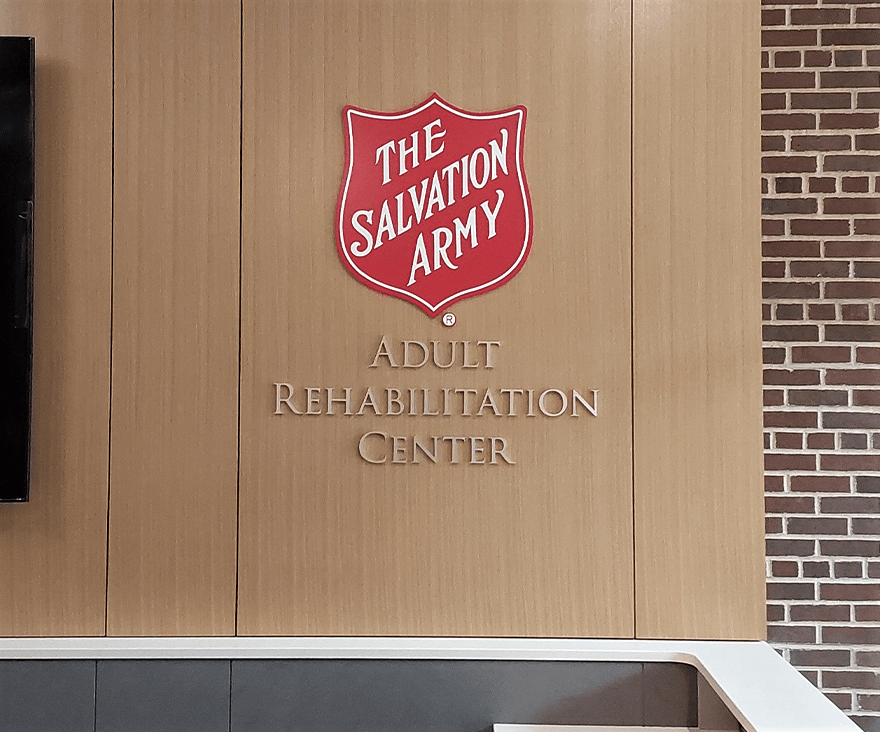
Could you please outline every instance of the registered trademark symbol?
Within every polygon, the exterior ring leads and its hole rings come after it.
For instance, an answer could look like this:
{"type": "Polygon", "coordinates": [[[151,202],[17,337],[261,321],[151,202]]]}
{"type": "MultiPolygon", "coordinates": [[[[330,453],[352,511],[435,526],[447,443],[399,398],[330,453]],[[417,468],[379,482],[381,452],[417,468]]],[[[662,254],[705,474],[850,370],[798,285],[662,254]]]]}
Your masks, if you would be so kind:
{"type": "Polygon", "coordinates": [[[456,316],[451,312],[446,312],[442,317],[442,322],[445,326],[450,327],[454,326],[456,322],[456,316]]]}

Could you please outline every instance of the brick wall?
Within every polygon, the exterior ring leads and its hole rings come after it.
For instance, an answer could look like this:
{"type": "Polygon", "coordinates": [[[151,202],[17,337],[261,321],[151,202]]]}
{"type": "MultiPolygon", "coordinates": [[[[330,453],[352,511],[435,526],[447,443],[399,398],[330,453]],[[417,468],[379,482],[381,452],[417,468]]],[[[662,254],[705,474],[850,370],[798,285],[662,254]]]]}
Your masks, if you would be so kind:
{"type": "Polygon", "coordinates": [[[763,1],[762,158],[765,376],[765,453],[769,640],[865,730],[880,732],[880,128],[880,2],[843,2],[832,0],[773,2],[763,1]]]}

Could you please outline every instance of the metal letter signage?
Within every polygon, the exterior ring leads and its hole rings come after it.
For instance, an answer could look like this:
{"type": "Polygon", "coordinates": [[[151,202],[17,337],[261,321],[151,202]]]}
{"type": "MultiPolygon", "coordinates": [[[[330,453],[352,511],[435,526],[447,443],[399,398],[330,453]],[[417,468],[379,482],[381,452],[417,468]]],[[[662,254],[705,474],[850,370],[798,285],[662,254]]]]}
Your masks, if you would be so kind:
{"type": "Polygon", "coordinates": [[[467,112],[452,106],[435,94],[413,109],[395,113],[374,112],[348,106],[343,109],[346,149],[345,167],[337,208],[337,248],[343,264],[355,278],[371,289],[412,302],[433,319],[454,302],[499,288],[518,273],[529,254],[532,233],[531,206],[522,161],[526,108],[521,106],[490,113],[467,112]]]}

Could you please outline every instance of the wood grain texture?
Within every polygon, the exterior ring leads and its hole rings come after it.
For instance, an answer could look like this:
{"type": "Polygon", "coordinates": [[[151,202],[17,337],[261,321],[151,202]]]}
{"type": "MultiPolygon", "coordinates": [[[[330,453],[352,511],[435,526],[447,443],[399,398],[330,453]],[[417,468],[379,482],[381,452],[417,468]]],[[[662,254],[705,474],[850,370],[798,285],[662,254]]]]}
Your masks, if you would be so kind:
{"type": "Polygon", "coordinates": [[[244,7],[243,227],[241,480],[239,634],[633,636],[631,501],[629,97],[629,0],[506,2],[386,0],[307,2],[247,1],[244,7]],[[334,213],[343,167],[342,109],[347,104],[386,112],[409,109],[434,93],[465,110],[486,111],[526,105],[525,167],[532,198],[535,232],[530,259],[514,280],[495,292],[455,304],[457,326],[448,330],[408,303],[371,292],[348,275],[335,254],[334,213]],[[274,381],[312,387],[599,388],[599,418],[485,418],[274,416],[274,381]],[[503,435],[510,441],[516,466],[369,465],[357,458],[357,439],[370,429],[403,435],[503,435]],[[494,371],[367,369],[383,334],[392,339],[501,341],[494,371]]]}
{"type": "Polygon", "coordinates": [[[232,0],[117,0],[115,10],[115,117],[114,282],[108,626],[109,635],[218,635],[234,633],[236,534],[238,325],[240,164],[240,4],[232,0]]]}
{"type": "Polygon", "coordinates": [[[765,634],[762,518],[759,170],[759,3],[704,0],[688,4],[634,0],[633,120],[634,210],[634,424],[636,552],[636,635],[642,638],[762,638],[765,634]]]}
{"type": "Polygon", "coordinates": [[[0,505],[0,636],[100,635],[104,632],[110,335],[112,92],[112,3],[108,0],[3,0],[0,4],[0,34],[30,35],[36,38],[36,186],[33,409],[31,500],[27,505],[0,505]]]}

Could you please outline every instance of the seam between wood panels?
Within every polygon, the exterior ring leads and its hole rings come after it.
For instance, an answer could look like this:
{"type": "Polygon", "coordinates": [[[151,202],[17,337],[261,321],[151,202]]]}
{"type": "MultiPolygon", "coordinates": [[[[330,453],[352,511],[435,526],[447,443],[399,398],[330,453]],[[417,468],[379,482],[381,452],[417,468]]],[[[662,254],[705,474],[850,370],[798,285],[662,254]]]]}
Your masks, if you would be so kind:
{"type": "Polygon", "coordinates": [[[635,306],[636,289],[635,284],[635,233],[634,224],[635,212],[634,189],[635,125],[635,99],[634,88],[635,66],[635,0],[631,0],[630,5],[630,162],[630,219],[629,223],[630,235],[630,349],[631,383],[630,396],[631,408],[631,481],[632,541],[632,637],[638,638],[637,563],[636,463],[635,424],[635,306]]]}
{"type": "Polygon", "coordinates": [[[115,46],[116,37],[115,16],[116,2],[111,2],[111,169],[110,214],[111,218],[110,233],[110,304],[109,321],[110,325],[109,352],[107,435],[108,456],[107,471],[107,521],[106,526],[104,637],[108,637],[109,625],[110,532],[111,479],[112,463],[112,405],[113,383],[113,334],[115,269],[114,264],[115,238],[115,127],[116,109],[115,86],[115,63],[116,59],[115,46]]]}
{"type": "Polygon", "coordinates": [[[244,108],[243,89],[244,65],[244,0],[240,0],[240,23],[239,27],[240,39],[240,65],[239,90],[240,94],[239,141],[239,206],[238,295],[238,355],[237,404],[237,427],[236,496],[235,566],[234,608],[233,621],[233,635],[238,636],[239,581],[240,551],[241,442],[242,348],[242,266],[243,232],[243,127],[244,108]]]}

